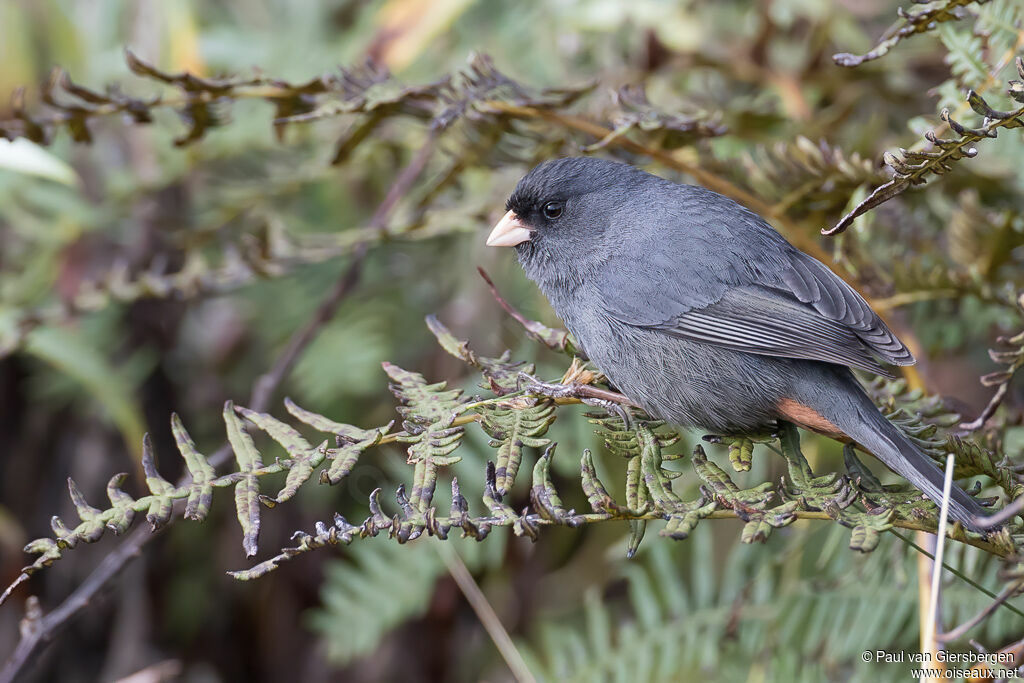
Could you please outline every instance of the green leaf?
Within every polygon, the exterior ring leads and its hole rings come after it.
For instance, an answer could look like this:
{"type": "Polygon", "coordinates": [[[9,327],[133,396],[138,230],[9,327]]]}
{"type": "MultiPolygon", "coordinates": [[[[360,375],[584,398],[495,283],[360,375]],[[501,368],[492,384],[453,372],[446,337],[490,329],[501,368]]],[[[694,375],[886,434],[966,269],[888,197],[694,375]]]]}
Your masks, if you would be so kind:
{"type": "Polygon", "coordinates": [[[212,501],[213,489],[211,482],[215,477],[215,472],[204,455],[198,451],[194,442],[184,427],[178,415],[174,412],[171,417],[171,428],[178,448],[185,461],[192,480],[189,485],[189,493],[184,514],[186,518],[201,522],[208,515],[212,501]]]}
{"type": "Polygon", "coordinates": [[[426,318],[428,327],[446,352],[481,371],[486,381],[480,383],[480,387],[491,390],[500,395],[514,391],[518,388],[519,375],[522,373],[533,374],[535,366],[522,361],[514,362],[510,360],[511,352],[506,350],[498,359],[481,356],[473,352],[466,341],[457,339],[433,314],[426,318]]]}
{"type": "Polygon", "coordinates": [[[337,448],[328,450],[328,456],[331,460],[329,467],[321,471],[320,483],[328,483],[334,485],[338,483],[351,472],[359,457],[368,449],[378,444],[383,436],[389,431],[390,424],[375,430],[366,431],[364,438],[353,441],[343,441],[337,448]]]}
{"type": "Polygon", "coordinates": [[[734,510],[738,516],[746,522],[741,534],[741,540],[745,543],[764,542],[772,530],[790,524],[795,518],[794,513],[799,506],[798,501],[791,501],[769,509],[768,504],[774,499],[773,486],[769,481],[748,489],[740,489],[725,472],[714,463],[708,460],[702,447],[698,445],[693,452],[692,461],[694,468],[698,475],[711,489],[713,494],[720,504],[734,510]]]}
{"type": "Polygon", "coordinates": [[[252,557],[257,553],[260,527],[260,514],[259,479],[252,473],[263,466],[262,458],[251,437],[245,430],[243,424],[236,414],[232,402],[227,401],[224,408],[223,418],[227,428],[228,441],[235,455],[238,466],[238,480],[235,486],[235,495],[236,515],[243,532],[242,545],[247,557],[252,557]]]}
{"type": "Polygon", "coordinates": [[[143,449],[142,464],[146,479],[146,484],[151,493],[146,518],[154,531],[168,522],[173,511],[173,503],[176,490],[172,484],[160,475],[156,467],[151,437],[146,433],[143,440],[143,449]]]}
{"type": "Polygon", "coordinates": [[[105,528],[105,522],[101,511],[89,505],[73,480],[69,477],[67,481],[71,499],[82,522],[75,530],[75,534],[84,541],[90,543],[95,542],[103,535],[105,528]]]}
{"type": "MultiPolygon", "coordinates": [[[[319,414],[303,409],[288,398],[285,398],[284,403],[289,413],[302,422],[322,432],[336,435],[344,440],[357,441],[365,439],[379,430],[368,430],[337,422],[319,414]]],[[[382,428],[385,434],[390,428],[390,424],[386,427],[382,428]]]]}
{"type": "Polygon", "coordinates": [[[447,382],[428,384],[421,374],[405,370],[393,364],[386,362],[381,365],[392,381],[389,387],[393,394],[400,400],[401,404],[397,409],[406,422],[405,429],[413,433],[420,427],[450,419],[457,408],[468,401],[459,389],[447,389],[447,382]]]}
{"type": "Polygon", "coordinates": [[[573,527],[581,525],[582,520],[575,515],[574,511],[566,511],[551,478],[550,467],[554,454],[556,444],[551,444],[537,461],[534,468],[530,496],[535,510],[544,518],[559,524],[563,524],[573,527]]]}
{"type": "Polygon", "coordinates": [[[120,473],[113,476],[107,484],[107,494],[112,506],[107,512],[107,520],[106,524],[116,535],[123,534],[130,526],[135,516],[134,499],[120,488],[128,477],[127,473],[120,473]]]}
{"type": "Polygon", "coordinates": [[[581,486],[593,511],[614,516],[619,516],[626,513],[614,500],[597,475],[592,454],[589,449],[584,449],[581,459],[581,486]]]}
{"type": "Polygon", "coordinates": [[[506,408],[500,404],[483,406],[476,411],[482,416],[481,427],[491,438],[489,445],[498,449],[496,465],[496,489],[502,495],[506,495],[512,488],[522,460],[522,451],[523,447],[544,448],[550,444],[550,439],[544,438],[550,426],[556,419],[554,404],[548,400],[540,400],[526,399],[525,402],[517,401],[506,408]]]}
{"type": "Polygon", "coordinates": [[[290,499],[310,477],[312,473],[326,457],[327,441],[316,447],[311,446],[299,432],[289,425],[265,413],[260,413],[241,406],[236,406],[235,411],[257,426],[283,447],[289,455],[289,460],[284,463],[288,470],[285,484],[275,497],[261,496],[261,501],[269,507],[290,499]]]}

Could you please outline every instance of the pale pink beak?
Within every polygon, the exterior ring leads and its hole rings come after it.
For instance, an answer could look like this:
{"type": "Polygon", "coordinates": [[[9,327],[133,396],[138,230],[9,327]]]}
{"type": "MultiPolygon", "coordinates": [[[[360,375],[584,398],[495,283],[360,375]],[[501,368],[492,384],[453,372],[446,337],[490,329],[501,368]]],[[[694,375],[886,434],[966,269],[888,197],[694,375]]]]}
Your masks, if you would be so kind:
{"type": "Polygon", "coordinates": [[[495,226],[487,238],[486,245],[500,247],[512,247],[530,240],[532,232],[513,211],[509,210],[495,226]]]}

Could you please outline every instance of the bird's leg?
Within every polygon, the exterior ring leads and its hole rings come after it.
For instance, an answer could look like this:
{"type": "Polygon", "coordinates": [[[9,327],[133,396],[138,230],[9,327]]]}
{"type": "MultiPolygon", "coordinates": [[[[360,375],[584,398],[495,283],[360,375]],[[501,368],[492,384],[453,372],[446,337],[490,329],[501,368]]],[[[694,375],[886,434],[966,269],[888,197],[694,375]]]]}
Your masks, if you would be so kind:
{"type": "Polygon", "coordinates": [[[553,382],[545,382],[526,373],[519,373],[519,388],[529,394],[543,396],[554,399],[565,398],[574,398],[589,406],[600,407],[607,411],[610,415],[620,417],[627,429],[631,429],[632,421],[628,408],[631,404],[625,396],[585,384],[575,383],[566,384],[553,382]]]}

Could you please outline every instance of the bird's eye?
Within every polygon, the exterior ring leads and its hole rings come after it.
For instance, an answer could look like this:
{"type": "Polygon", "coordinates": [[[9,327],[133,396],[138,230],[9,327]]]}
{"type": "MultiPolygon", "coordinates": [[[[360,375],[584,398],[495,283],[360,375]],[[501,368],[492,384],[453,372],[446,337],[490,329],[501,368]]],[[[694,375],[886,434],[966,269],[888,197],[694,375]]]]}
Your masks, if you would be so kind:
{"type": "Polygon", "coordinates": [[[543,215],[550,220],[557,219],[562,214],[563,208],[562,204],[558,202],[547,202],[542,209],[543,215]]]}

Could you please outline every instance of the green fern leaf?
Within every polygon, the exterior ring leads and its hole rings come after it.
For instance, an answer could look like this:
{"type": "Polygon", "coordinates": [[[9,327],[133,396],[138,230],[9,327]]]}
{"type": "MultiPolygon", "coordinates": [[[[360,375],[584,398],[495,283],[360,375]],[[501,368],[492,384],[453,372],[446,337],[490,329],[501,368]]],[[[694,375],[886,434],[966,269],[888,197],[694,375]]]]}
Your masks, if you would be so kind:
{"type": "Polygon", "coordinates": [[[574,511],[566,511],[551,479],[550,467],[554,454],[556,444],[551,444],[538,459],[534,467],[530,497],[535,509],[544,519],[550,520],[558,524],[564,524],[572,527],[579,526],[583,521],[576,516],[574,511]]]}
{"type": "Polygon", "coordinates": [[[171,417],[171,427],[177,446],[185,461],[192,480],[189,486],[189,493],[184,514],[186,518],[196,521],[203,521],[208,514],[212,503],[213,488],[211,483],[216,477],[214,469],[208,462],[205,456],[198,451],[194,442],[184,427],[178,415],[174,412],[171,417]]]}
{"type": "Polygon", "coordinates": [[[951,24],[942,24],[937,31],[940,39],[948,51],[945,61],[949,66],[954,76],[962,87],[973,87],[980,83],[985,82],[988,77],[988,68],[984,58],[984,46],[980,38],[969,29],[965,30],[957,29],[951,24]]]}
{"type": "Polygon", "coordinates": [[[106,526],[103,514],[100,510],[89,505],[73,480],[68,477],[68,487],[71,500],[82,523],[75,530],[75,534],[88,543],[94,542],[102,536],[106,526]]]}
{"type": "Polygon", "coordinates": [[[766,482],[749,489],[740,489],[725,472],[714,463],[708,460],[702,447],[698,445],[695,449],[691,459],[695,470],[700,478],[710,487],[713,494],[719,503],[734,510],[738,516],[746,522],[741,534],[741,540],[745,543],[764,542],[772,530],[790,524],[795,518],[794,513],[799,507],[799,501],[790,501],[770,509],[767,505],[775,499],[773,483],[766,482]]]}
{"type": "Polygon", "coordinates": [[[114,534],[118,535],[124,533],[132,524],[136,511],[134,507],[135,500],[120,488],[128,477],[127,473],[121,473],[114,475],[107,483],[107,494],[111,504],[111,508],[107,514],[106,526],[111,529],[114,534]]]}
{"type": "Polygon", "coordinates": [[[419,432],[417,428],[451,419],[455,410],[468,401],[462,395],[462,391],[458,389],[447,389],[447,383],[443,381],[429,385],[421,374],[405,370],[393,364],[386,362],[381,364],[391,380],[389,388],[401,403],[397,410],[405,420],[404,428],[411,433],[419,432]]]}
{"type": "Polygon", "coordinates": [[[1024,10],[1018,0],[993,0],[978,7],[978,16],[974,31],[984,37],[984,41],[988,49],[990,59],[994,63],[1007,55],[1013,54],[1018,47],[1019,35],[1024,26],[1024,10]]]}
{"type": "Polygon", "coordinates": [[[235,411],[257,426],[282,446],[288,454],[289,460],[284,464],[289,468],[284,486],[275,497],[261,495],[260,499],[268,508],[290,499],[310,477],[312,473],[325,459],[327,450],[327,441],[314,448],[295,428],[265,413],[259,413],[237,405],[235,411]]]}
{"type": "Polygon", "coordinates": [[[453,426],[454,421],[462,406],[468,401],[458,389],[448,390],[446,382],[428,384],[421,374],[408,371],[390,363],[384,363],[383,367],[393,382],[388,386],[401,403],[397,410],[404,419],[405,433],[397,436],[396,440],[411,444],[407,450],[407,463],[415,465],[412,497],[409,502],[413,510],[423,513],[429,507],[436,481],[438,467],[450,465],[460,461],[462,457],[452,454],[460,445],[465,431],[463,426],[453,426]]]}
{"type": "Polygon", "coordinates": [[[235,412],[233,404],[229,401],[224,406],[223,418],[227,428],[228,441],[235,455],[238,466],[238,479],[234,491],[235,497],[236,515],[243,532],[242,547],[248,558],[254,556],[258,550],[258,539],[260,528],[260,509],[259,478],[252,473],[263,466],[262,458],[251,437],[245,430],[241,421],[235,412]]]}
{"type": "Polygon", "coordinates": [[[376,429],[363,429],[347,424],[336,422],[326,417],[302,408],[286,397],[285,406],[289,413],[302,422],[322,432],[335,435],[338,443],[336,448],[326,450],[326,456],[330,461],[328,468],[321,471],[319,481],[333,485],[337,484],[349,474],[361,455],[370,448],[378,444],[384,435],[390,432],[393,422],[376,429]]]}
{"type": "Polygon", "coordinates": [[[581,460],[581,486],[594,512],[617,516],[627,513],[614,500],[598,477],[590,449],[584,449],[581,460]]]}
{"type": "Polygon", "coordinates": [[[328,455],[331,459],[329,467],[321,472],[320,482],[335,485],[350,473],[361,455],[370,448],[377,445],[385,434],[389,431],[391,424],[375,430],[368,430],[364,432],[365,436],[359,439],[350,441],[342,441],[337,448],[329,450],[328,455]]]}
{"type": "Polygon", "coordinates": [[[496,466],[496,490],[504,497],[511,489],[521,464],[523,447],[546,448],[551,440],[544,437],[556,417],[554,404],[548,400],[525,399],[526,403],[519,401],[513,406],[490,405],[477,410],[481,417],[481,428],[491,437],[490,446],[498,448],[496,466]]]}
{"type": "MultiPolygon", "coordinates": [[[[368,438],[372,434],[381,430],[378,429],[368,430],[337,422],[318,414],[304,409],[296,404],[290,398],[285,398],[284,402],[288,412],[302,422],[324,433],[333,434],[347,441],[358,441],[368,438]]],[[[390,424],[382,428],[385,433],[390,430],[390,424]]]]}
{"type": "Polygon", "coordinates": [[[143,447],[142,464],[146,479],[146,484],[151,493],[146,518],[154,531],[165,524],[170,520],[173,509],[173,497],[176,492],[176,488],[159,474],[155,464],[155,458],[151,438],[147,433],[143,440],[143,447]]]}

